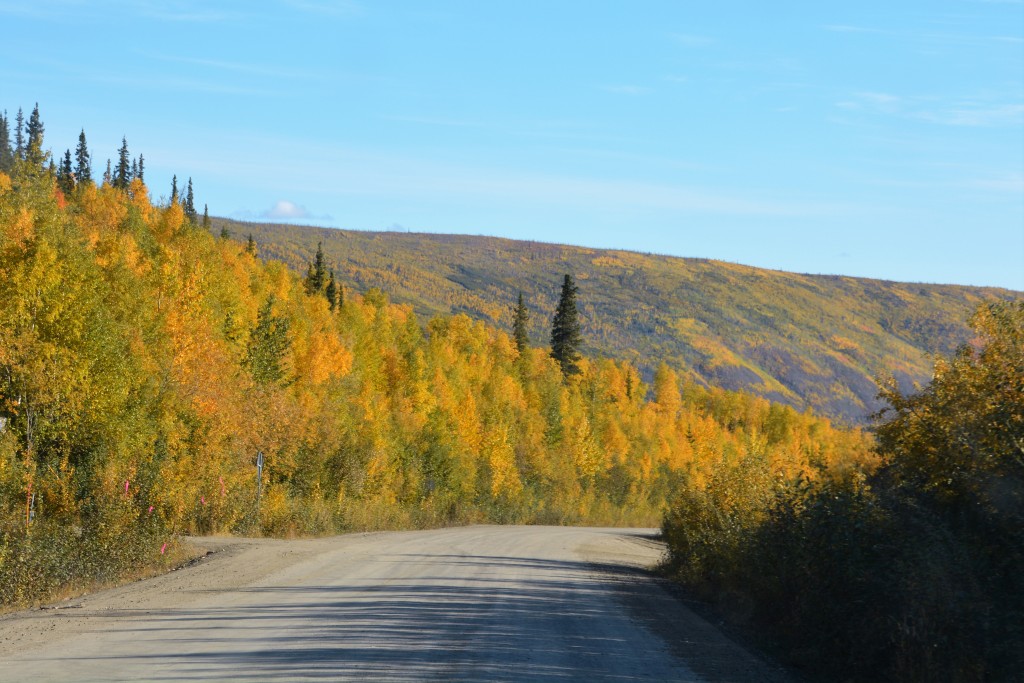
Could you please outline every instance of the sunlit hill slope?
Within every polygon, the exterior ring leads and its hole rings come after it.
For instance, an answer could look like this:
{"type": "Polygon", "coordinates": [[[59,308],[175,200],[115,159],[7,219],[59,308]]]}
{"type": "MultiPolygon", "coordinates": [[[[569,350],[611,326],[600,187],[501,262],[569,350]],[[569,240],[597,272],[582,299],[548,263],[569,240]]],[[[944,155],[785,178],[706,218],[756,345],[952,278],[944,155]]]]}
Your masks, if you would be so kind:
{"type": "Polygon", "coordinates": [[[459,312],[509,328],[513,302],[521,289],[531,310],[531,337],[534,344],[546,345],[562,274],[572,272],[580,285],[580,305],[588,354],[627,359],[650,372],[662,359],[677,364],[700,383],[747,391],[853,423],[862,423],[877,409],[875,377],[891,372],[906,389],[929,378],[932,353],[948,353],[971,337],[966,321],[979,302],[1022,297],[1022,293],[993,288],[901,283],[849,277],[793,274],[722,262],[507,240],[487,237],[355,231],[214,220],[214,232],[226,228],[238,240],[252,234],[263,257],[279,259],[303,273],[321,241],[329,264],[341,282],[359,291],[378,286],[398,302],[411,304],[422,317],[459,312]]]}

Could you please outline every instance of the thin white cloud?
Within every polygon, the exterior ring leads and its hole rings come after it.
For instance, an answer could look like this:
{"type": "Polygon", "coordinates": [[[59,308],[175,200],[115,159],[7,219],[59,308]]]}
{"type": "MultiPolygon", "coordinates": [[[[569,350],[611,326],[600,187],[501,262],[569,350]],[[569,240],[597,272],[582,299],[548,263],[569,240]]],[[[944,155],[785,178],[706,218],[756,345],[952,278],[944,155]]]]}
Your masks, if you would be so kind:
{"type": "Polygon", "coordinates": [[[987,127],[1017,125],[1024,125],[1024,104],[1007,104],[989,105],[969,103],[931,111],[922,111],[915,113],[915,117],[930,122],[944,125],[974,127],[987,127]]]}
{"type": "Polygon", "coordinates": [[[967,127],[994,127],[1024,124],[1024,103],[1014,102],[994,102],[967,100],[945,100],[932,96],[905,96],[879,92],[858,92],[843,100],[836,102],[835,106],[842,109],[897,116],[941,125],[967,127]]]}
{"type": "Polygon", "coordinates": [[[904,41],[912,41],[934,45],[969,45],[978,46],[996,44],[1016,44],[1024,42],[1024,38],[1010,35],[979,35],[925,31],[898,30],[847,24],[829,24],[820,27],[824,30],[836,33],[856,34],[894,37],[904,41]]]}
{"type": "Polygon", "coordinates": [[[309,71],[294,69],[285,69],[265,65],[209,59],[155,54],[150,57],[165,62],[206,67],[231,72],[248,74],[263,77],[291,79],[302,79],[307,80],[316,78],[323,75],[309,71]]]}
{"type": "Polygon", "coordinates": [[[969,187],[999,192],[1012,193],[1019,196],[1024,196],[1024,174],[1011,174],[1006,176],[973,180],[967,183],[969,187]]]}

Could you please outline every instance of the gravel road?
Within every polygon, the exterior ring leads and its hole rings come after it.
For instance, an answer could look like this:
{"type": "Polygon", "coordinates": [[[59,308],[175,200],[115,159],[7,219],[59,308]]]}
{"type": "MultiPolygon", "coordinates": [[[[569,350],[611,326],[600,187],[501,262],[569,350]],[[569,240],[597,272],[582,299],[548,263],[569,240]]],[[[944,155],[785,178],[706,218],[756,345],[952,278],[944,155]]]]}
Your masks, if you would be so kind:
{"type": "Polygon", "coordinates": [[[214,551],[204,561],[186,569],[42,609],[0,616],[0,681],[223,680],[534,681],[786,681],[784,675],[739,647],[691,611],[645,572],[662,554],[652,530],[477,526],[433,531],[362,534],[301,541],[205,538],[193,542],[214,551]]]}

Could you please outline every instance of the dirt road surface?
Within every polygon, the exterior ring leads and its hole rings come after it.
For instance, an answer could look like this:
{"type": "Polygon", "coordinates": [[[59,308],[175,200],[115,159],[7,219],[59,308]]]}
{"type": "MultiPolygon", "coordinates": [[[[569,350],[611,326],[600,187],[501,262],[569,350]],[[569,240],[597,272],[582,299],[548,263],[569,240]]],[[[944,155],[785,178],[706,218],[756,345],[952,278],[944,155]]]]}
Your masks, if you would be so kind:
{"type": "Polygon", "coordinates": [[[636,681],[785,681],[785,675],[746,652],[688,609],[645,572],[663,553],[651,530],[478,526],[434,531],[357,534],[324,539],[294,541],[205,538],[194,542],[215,552],[193,567],[56,605],[0,617],[0,681],[192,681],[196,680],[535,681],[631,682],[636,681]]]}

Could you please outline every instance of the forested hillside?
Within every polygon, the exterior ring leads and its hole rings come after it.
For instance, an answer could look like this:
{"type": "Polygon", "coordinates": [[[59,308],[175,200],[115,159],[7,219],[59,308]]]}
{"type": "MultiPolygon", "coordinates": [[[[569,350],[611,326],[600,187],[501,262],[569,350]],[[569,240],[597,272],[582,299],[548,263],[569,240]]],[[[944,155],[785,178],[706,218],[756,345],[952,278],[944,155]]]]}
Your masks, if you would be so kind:
{"type": "Polygon", "coordinates": [[[650,387],[629,361],[587,358],[560,365],[538,339],[521,350],[504,330],[460,314],[421,319],[410,305],[393,303],[383,291],[350,283],[340,292],[321,271],[302,278],[280,262],[259,260],[249,244],[211,235],[196,211],[192,188],[156,206],[144,181],[141,154],[133,164],[124,141],[117,166],[98,183],[88,175],[90,153],[82,133],[80,164],[50,165],[36,111],[33,126],[13,149],[8,173],[0,172],[0,603],[23,603],[75,582],[106,579],[162,558],[178,533],[234,532],[284,535],[484,521],[654,525],[675,490],[706,487],[746,470],[779,479],[826,479],[875,466],[868,436],[761,398],[682,382],[670,365],[659,365],[650,387]]]}
{"type": "Polygon", "coordinates": [[[303,273],[321,242],[330,267],[345,286],[363,291],[376,286],[426,319],[437,314],[463,313],[510,331],[517,294],[522,291],[532,315],[529,331],[534,344],[546,346],[563,273],[573,272],[579,285],[583,336],[587,353],[630,361],[649,379],[660,361],[673,363],[698,384],[746,391],[860,425],[879,407],[877,377],[893,374],[905,390],[929,378],[933,355],[949,353],[972,336],[966,322],[980,303],[1020,297],[1022,293],[990,288],[900,283],[835,276],[804,275],[764,270],[735,264],[482,237],[396,233],[373,233],[282,225],[240,223],[214,219],[214,232],[225,230],[241,241],[252,233],[262,256],[281,260],[303,273]]]}

